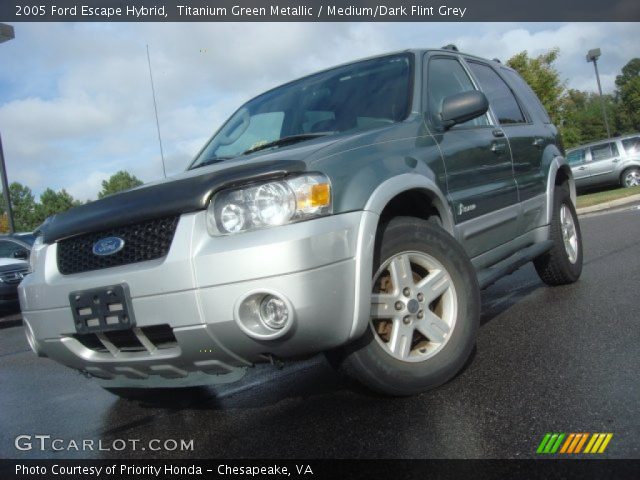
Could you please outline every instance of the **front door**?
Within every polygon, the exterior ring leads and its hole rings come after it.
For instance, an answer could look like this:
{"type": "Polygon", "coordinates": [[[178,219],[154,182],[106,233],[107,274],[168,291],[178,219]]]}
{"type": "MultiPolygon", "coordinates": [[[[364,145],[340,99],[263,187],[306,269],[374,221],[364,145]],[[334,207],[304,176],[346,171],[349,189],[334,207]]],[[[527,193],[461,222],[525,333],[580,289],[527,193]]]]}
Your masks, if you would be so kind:
{"type": "Polygon", "coordinates": [[[453,94],[477,89],[471,78],[457,56],[438,53],[427,54],[425,65],[425,119],[439,146],[445,163],[449,202],[453,211],[460,242],[472,258],[513,239],[516,234],[518,215],[518,195],[513,173],[510,148],[503,130],[486,115],[455,126],[445,131],[439,123],[439,116],[444,98],[453,94]]]}

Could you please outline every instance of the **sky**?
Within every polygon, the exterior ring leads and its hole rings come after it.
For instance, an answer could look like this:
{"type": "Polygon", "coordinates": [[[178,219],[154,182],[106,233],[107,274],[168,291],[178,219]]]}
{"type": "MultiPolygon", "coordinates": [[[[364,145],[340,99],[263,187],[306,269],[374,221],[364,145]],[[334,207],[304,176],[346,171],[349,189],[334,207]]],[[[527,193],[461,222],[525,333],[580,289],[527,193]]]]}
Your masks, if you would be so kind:
{"type": "Polygon", "coordinates": [[[604,92],[613,93],[616,74],[632,57],[640,57],[640,30],[637,23],[413,23],[201,23],[34,23],[14,24],[16,39],[0,45],[0,125],[9,181],[18,181],[30,187],[37,196],[48,187],[66,190],[80,200],[96,199],[102,180],[124,168],[146,182],[163,178],[146,53],[149,44],[167,174],[172,176],[184,170],[202,146],[228,116],[250,98],[274,86],[332,65],[389,51],[456,44],[461,51],[503,61],[524,50],[535,56],[557,46],[561,53],[556,65],[568,87],[591,91],[597,90],[593,66],[585,60],[586,51],[599,46],[602,51],[599,67],[604,92]]]}

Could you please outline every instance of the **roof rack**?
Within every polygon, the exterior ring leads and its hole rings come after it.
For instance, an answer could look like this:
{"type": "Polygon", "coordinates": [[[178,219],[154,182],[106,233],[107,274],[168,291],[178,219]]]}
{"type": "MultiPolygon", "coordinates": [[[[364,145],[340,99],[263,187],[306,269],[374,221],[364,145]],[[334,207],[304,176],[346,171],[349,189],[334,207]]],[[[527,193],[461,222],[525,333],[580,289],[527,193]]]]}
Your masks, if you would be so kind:
{"type": "Polygon", "coordinates": [[[459,51],[456,45],[452,44],[448,44],[442,47],[443,50],[450,50],[458,52],[459,51]]]}

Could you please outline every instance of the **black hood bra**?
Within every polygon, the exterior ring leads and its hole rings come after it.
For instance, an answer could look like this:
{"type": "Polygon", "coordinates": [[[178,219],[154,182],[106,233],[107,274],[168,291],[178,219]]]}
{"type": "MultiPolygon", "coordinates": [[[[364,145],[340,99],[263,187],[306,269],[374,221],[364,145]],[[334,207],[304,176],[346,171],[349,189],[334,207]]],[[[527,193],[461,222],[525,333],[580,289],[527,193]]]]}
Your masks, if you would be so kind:
{"type": "Polygon", "coordinates": [[[271,178],[304,171],[307,164],[301,161],[284,161],[250,162],[211,172],[204,171],[199,175],[193,175],[144,186],[107,197],[73,209],[50,218],[41,228],[45,243],[53,243],[59,240],[81,234],[105,230],[115,227],[166,216],[180,214],[205,209],[212,195],[221,189],[249,181],[271,178]]]}

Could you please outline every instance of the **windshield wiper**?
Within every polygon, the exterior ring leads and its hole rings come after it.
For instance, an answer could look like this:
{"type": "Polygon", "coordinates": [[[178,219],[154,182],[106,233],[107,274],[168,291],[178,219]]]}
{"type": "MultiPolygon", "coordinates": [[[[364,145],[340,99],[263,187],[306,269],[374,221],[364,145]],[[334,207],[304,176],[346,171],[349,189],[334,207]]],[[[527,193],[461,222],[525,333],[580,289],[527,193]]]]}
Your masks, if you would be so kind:
{"type": "Polygon", "coordinates": [[[262,144],[257,145],[246,150],[241,155],[246,155],[257,151],[269,148],[281,146],[291,144],[310,139],[325,136],[336,132],[329,131],[327,132],[321,132],[309,133],[286,136],[279,139],[262,144]]]}
{"type": "Polygon", "coordinates": [[[228,160],[233,158],[235,157],[214,157],[207,159],[196,165],[191,168],[192,169],[199,168],[201,167],[210,165],[223,162],[223,161],[228,160]]]}

